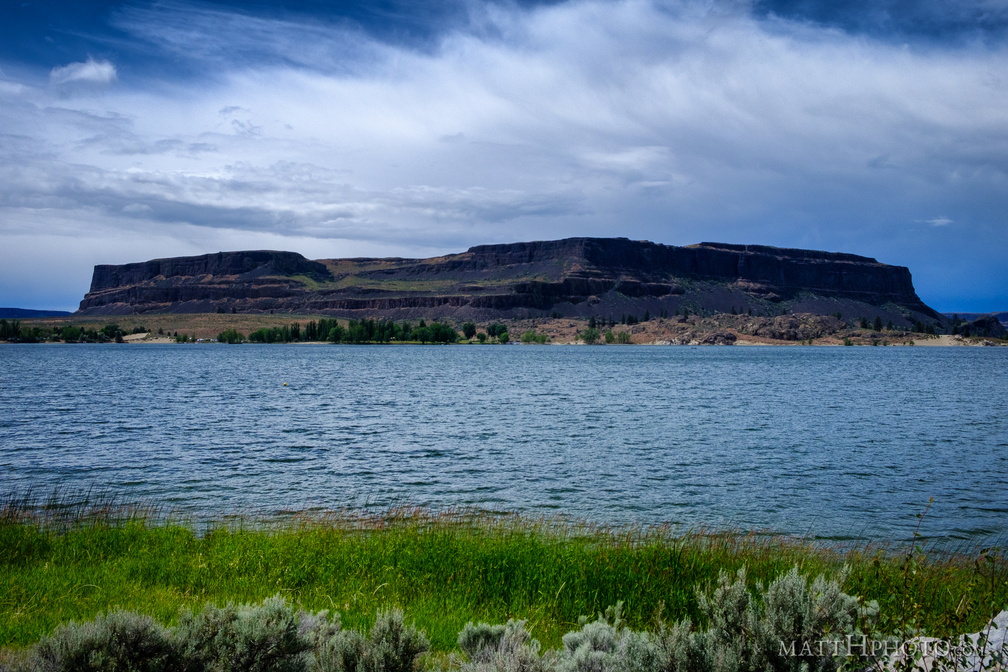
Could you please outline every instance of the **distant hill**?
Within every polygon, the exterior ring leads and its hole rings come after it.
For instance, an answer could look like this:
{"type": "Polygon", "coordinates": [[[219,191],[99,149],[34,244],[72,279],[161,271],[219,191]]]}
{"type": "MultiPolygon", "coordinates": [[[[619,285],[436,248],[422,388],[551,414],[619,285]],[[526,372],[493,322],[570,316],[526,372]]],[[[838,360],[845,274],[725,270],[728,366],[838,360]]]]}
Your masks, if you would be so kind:
{"type": "Polygon", "coordinates": [[[57,311],[37,310],[6,307],[0,307],[0,319],[23,319],[68,316],[72,314],[70,311],[57,311]]]}
{"type": "Polygon", "coordinates": [[[682,247],[618,238],[572,238],[561,240],[475,246],[464,252],[426,259],[361,258],[309,260],[293,252],[262,251],[230,252],[95,267],[91,288],[80,303],[79,315],[158,313],[268,312],[330,315],[355,318],[488,320],[557,317],[618,319],[622,316],[731,313],[773,317],[792,312],[839,316],[848,324],[877,317],[900,328],[919,324],[943,328],[948,320],[924,304],[915,293],[909,270],[857,255],[759,246],[706,243],[682,247]]]}
{"type": "Polygon", "coordinates": [[[971,322],[988,316],[992,316],[998,320],[1002,325],[1008,328],[1008,312],[980,313],[956,313],[948,312],[942,314],[949,319],[957,317],[964,322],[971,322]]]}

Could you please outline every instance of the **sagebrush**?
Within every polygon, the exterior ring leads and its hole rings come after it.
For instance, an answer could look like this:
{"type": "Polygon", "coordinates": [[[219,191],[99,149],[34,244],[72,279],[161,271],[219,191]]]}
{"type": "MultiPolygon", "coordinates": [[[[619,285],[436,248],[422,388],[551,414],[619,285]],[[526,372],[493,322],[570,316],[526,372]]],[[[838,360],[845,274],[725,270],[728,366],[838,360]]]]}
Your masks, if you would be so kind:
{"type": "Polygon", "coordinates": [[[822,643],[884,637],[877,629],[879,607],[842,591],[843,576],[808,578],[795,567],[766,584],[749,582],[744,568],[733,575],[723,571],[710,590],[697,590],[700,618],[658,623],[650,632],[628,628],[620,602],[592,619],[582,617],[578,628],[563,635],[561,647],[544,651],[522,620],[509,620],[506,624],[468,623],[457,636],[458,652],[447,658],[424,658],[431,646],[425,633],[407,622],[401,609],[380,612],[367,633],[343,627],[338,613],[301,611],[278,595],[257,604],[217,606],[209,603],[198,611],[183,611],[175,627],[167,627],[147,616],[117,610],[87,622],[68,622],[30,648],[25,656],[10,668],[16,672],[232,672],[413,672],[423,665],[469,672],[835,672],[844,669],[893,669],[892,661],[859,657],[822,643]]]}

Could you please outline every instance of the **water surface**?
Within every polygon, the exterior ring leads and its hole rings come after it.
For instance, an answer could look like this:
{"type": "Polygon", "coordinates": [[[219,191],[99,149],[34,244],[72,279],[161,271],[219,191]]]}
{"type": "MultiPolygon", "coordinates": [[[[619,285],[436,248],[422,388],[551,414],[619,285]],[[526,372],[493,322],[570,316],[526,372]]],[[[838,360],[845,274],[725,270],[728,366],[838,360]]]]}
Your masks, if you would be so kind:
{"type": "Polygon", "coordinates": [[[102,487],[127,499],[159,502],[204,518],[242,511],[272,512],[313,507],[382,506],[397,503],[564,515],[611,523],[669,523],[682,527],[726,527],[838,538],[906,539],[933,497],[922,533],[979,543],[1008,536],[1008,348],[974,348],[382,346],[64,345],[0,346],[0,475],[7,490],[102,487]]]}

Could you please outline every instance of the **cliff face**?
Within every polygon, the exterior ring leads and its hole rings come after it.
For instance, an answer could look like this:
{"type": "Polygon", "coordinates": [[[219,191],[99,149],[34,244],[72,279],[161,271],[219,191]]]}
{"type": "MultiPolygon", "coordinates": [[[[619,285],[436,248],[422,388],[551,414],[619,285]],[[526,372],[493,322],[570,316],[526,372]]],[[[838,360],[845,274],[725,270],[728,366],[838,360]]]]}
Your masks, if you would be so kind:
{"type": "Polygon", "coordinates": [[[908,269],[854,255],[747,245],[709,243],[680,247],[624,239],[572,238],[563,240],[476,246],[463,253],[428,259],[343,259],[310,261],[296,253],[263,251],[222,253],[95,268],[91,289],[80,304],[82,313],[273,311],[413,319],[417,317],[456,317],[462,319],[487,319],[545,314],[576,316],[671,312],[684,308],[706,312],[748,311],[762,315],[793,311],[863,315],[869,305],[899,320],[944,320],[917,298],[908,269]]]}
{"type": "Polygon", "coordinates": [[[160,277],[165,279],[207,276],[237,277],[244,282],[265,275],[305,275],[319,279],[331,279],[331,274],[323,264],[305,259],[302,255],[291,252],[263,251],[221,252],[199,256],[169,258],[122,265],[97,265],[94,270],[90,293],[142,284],[153,281],[160,277]]]}
{"type": "Polygon", "coordinates": [[[130,313],[157,310],[168,312],[211,312],[229,303],[284,298],[303,293],[306,283],[332,281],[332,275],[324,264],[306,259],[298,253],[270,251],[246,251],[242,252],[221,252],[199,256],[169,258],[122,265],[96,265],[90,289],[80,304],[80,312],[130,313]]]}

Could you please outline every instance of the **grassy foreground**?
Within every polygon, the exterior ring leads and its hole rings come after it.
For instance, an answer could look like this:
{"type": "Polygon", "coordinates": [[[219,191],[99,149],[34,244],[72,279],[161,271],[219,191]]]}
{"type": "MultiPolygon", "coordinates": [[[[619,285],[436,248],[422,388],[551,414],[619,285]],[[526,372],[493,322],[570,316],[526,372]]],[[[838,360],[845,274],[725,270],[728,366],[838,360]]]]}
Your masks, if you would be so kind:
{"type": "Polygon", "coordinates": [[[838,577],[847,565],[844,592],[880,602],[880,627],[891,632],[911,627],[942,637],[981,628],[993,614],[1008,607],[1008,562],[990,550],[939,554],[926,548],[833,550],[820,545],[742,534],[692,534],[678,537],[661,528],[609,529],[546,519],[537,520],[472,513],[395,509],[379,515],[321,514],[268,522],[246,519],[213,525],[198,534],[194,526],[131,510],[101,505],[40,506],[12,498],[0,510],[0,648],[22,648],[51,633],[61,622],[87,620],[116,608],[148,615],[165,624],[175,624],[181,607],[201,608],[205,603],[253,603],[278,594],[304,609],[338,611],[345,625],[365,631],[378,611],[398,606],[429,637],[433,651],[453,651],[459,633],[468,621],[502,623],[511,618],[527,620],[528,630],[546,646],[558,646],[562,634],[576,628],[579,616],[595,614],[622,600],[627,624],[637,630],[700,614],[696,592],[716,585],[719,571],[733,573],[744,565],[750,583],[767,583],[797,565],[802,575],[838,577]]]}

